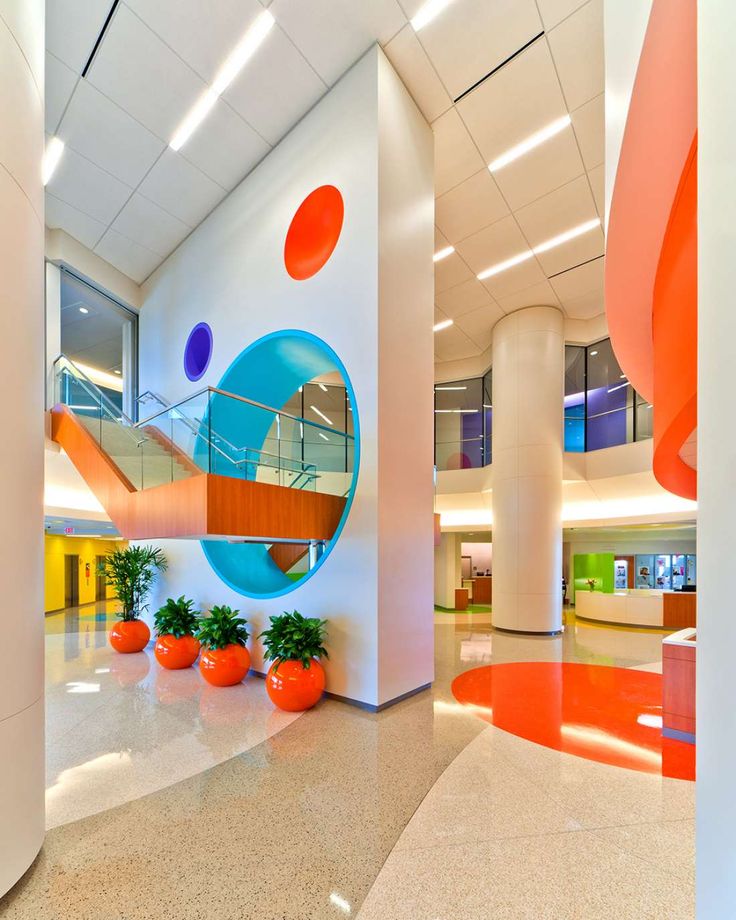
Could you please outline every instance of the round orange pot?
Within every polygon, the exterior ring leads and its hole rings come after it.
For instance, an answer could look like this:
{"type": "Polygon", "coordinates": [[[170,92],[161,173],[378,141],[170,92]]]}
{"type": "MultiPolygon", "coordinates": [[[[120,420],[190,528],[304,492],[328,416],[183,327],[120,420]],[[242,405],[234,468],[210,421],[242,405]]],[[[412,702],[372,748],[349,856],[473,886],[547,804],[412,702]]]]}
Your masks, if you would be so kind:
{"type": "Polygon", "coordinates": [[[133,653],[143,651],[150,639],[150,630],[146,623],[139,619],[124,621],[118,621],[111,629],[109,635],[110,644],[118,653],[133,653]]]}
{"type": "Polygon", "coordinates": [[[154,648],[154,655],[161,666],[170,670],[177,670],[191,667],[198,657],[200,649],[200,642],[192,636],[183,636],[178,638],[171,634],[159,635],[154,648]]]}
{"type": "Polygon", "coordinates": [[[312,707],[321,699],[325,686],[325,672],[320,663],[313,657],[309,668],[305,668],[299,660],[283,660],[277,665],[273,663],[266,677],[266,688],[271,701],[280,709],[291,712],[303,711],[312,707]]]}
{"type": "Polygon", "coordinates": [[[250,669],[250,654],[246,648],[237,644],[232,644],[220,649],[209,649],[203,652],[199,664],[200,672],[207,682],[215,686],[221,687],[234,685],[242,681],[250,669]]]}

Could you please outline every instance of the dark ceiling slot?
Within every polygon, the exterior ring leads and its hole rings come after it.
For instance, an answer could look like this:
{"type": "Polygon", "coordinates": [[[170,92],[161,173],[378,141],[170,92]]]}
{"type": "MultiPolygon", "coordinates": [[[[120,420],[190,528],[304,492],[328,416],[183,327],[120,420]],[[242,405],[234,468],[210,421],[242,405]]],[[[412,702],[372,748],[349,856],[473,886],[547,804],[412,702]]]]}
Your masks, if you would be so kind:
{"type": "Polygon", "coordinates": [[[605,253],[598,256],[589,259],[549,276],[549,279],[555,278],[563,274],[578,268],[604,258],[605,253]]]}
{"type": "Polygon", "coordinates": [[[493,69],[479,80],[454,99],[454,103],[458,102],[470,93],[505,66],[543,36],[545,32],[541,31],[493,69]]]}
{"type": "Polygon", "coordinates": [[[82,72],[81,76],[85,78],[91,66],[102,41],[109,27],[115,12],[121,0],[114,0],[104,23],[82,72]]]}

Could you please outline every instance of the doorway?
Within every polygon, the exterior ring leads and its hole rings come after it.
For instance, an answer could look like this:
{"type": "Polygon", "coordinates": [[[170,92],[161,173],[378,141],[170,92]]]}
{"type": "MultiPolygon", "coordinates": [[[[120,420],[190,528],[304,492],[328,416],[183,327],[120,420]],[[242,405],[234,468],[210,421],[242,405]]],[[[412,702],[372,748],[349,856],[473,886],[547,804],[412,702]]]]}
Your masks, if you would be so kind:
{"type": "Polygon", "coordinates": [[[64,558],[65,560],[64,570],[65,574],[65,606],[66,608],[79,606],[79,555],[74,555],[66,554],[64,558]]]}
{"type": "Polygon", "coordinates": [[[106,555],[96,555],[96,594],[95,598],[97,602],[106,600],[107,594],[107,579],[103,567],[106,560],[106,555]]]}

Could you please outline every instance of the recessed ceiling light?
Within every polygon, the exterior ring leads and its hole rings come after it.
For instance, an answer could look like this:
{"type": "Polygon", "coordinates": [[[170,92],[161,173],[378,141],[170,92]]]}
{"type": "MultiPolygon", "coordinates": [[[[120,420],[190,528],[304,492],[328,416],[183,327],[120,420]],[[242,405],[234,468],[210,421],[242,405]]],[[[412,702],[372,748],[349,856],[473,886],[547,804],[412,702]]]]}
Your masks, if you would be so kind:
{"type": "Polygon", "coordinates": [[[542,144],[562,131],[571,124],[570,114],[566,114],[530,136],[495,159],[487,166],[491,172],[496,172],[542,144]]]}
{"type": "Polygon", "coordinates": [[[47,146],[44,155],[42,165],[42,180],[44,187],[48,184],[61,158],[65,148],[63,141],[57,137],[52,137],[47,146]]]}
{"type": "Polygon", "coordinates": [[[114,372],[117,375],[121,375],[121,371],[117,369],[115,369],[114,372]]]}
{"type": "Polygon", "coordinates": [[[468,387],[464,386],[436,386],[434,391],[466,391],[468,387]]]}
{"type": "Polygon", "coordinates": [[[590,352],[590,356],[593,357],[598,355],[598,351],[596,350],[594,350],[590,352]]]}
{"type": "Polygon", "coordinates": [[[86,314],[90,313],[89,312],[88,308],[87,308],[83,306],[79,307],[79,312],[86,315],[86,314]]]}
{"type": "Polygon", "coordinates": [[[326,386],[324,384],[320,383],[318,385],[323,392],[328,392],[328,390],[326,386]]]}
{"type": "Polygon", "coordinates": [[[484,280],[530,259],[534,256],[548,251],[600,226],[600,218],[595,218],[573,228],[534,247],[480,272],[476,277],[480,280],[484,280]]]}
{"type": "Polygon", "coordinates": [[[441,13],[453,0],[428,0],[420,8],[415,15],[410,21],[414,30],[418,31],[424,27],[441,13]]]}
{"type": "Polygon", "coordinates": [[[434,254],[433,258],[433,262],[438,262],[446,258],[452,254],[455,250],[454,246],[450,245],[440,250],[434,254]]]}
{"type": "Polygon", "coordinates": [[[255,20],[221,67],[211,85],[194,105],[176,131],[169,144],[172,150],[178,151],[185,144],[213,107],[219,97],[228,87],[265,39],[275,22],[274,16],[265,9],[255,20]]]}
{"type": "Polygon", "coordinates": [[[435,333],[448,328],[453,325],[453,319],[448,319],[434,324],[433,329],[435,333]]]}

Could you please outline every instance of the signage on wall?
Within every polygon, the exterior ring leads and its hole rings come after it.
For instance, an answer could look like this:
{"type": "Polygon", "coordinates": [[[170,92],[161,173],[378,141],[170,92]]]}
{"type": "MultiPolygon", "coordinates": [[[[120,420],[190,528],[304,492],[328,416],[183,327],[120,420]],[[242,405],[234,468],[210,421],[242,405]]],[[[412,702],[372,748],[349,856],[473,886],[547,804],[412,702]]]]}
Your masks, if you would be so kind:
{"type": "Polygon", "coordinates": [[[74,527],[70,526],[64,527],[64,531],[65,535],[73,535],[75,531],[74,532],[74,527]]]}

